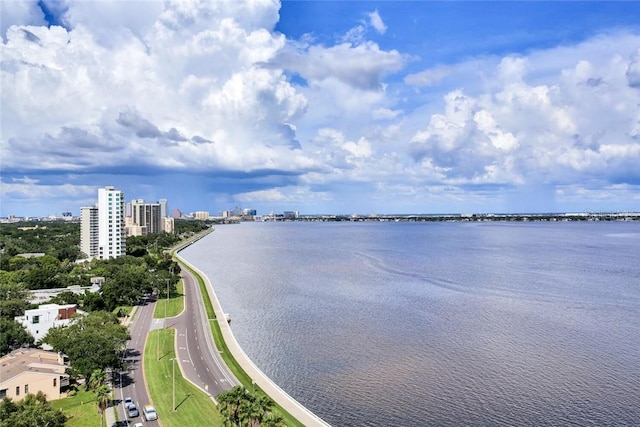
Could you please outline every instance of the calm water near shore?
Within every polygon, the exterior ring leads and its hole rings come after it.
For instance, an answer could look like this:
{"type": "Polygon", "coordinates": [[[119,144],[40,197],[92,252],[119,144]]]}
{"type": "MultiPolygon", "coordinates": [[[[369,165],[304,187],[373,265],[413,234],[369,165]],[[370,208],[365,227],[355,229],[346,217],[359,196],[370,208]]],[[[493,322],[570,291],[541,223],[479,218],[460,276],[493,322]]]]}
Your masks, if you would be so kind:
{"type": "Polygon", "coordinates": [[[248,223],[216,227],[216,231],[181,253],[209,276],[223,307],[232,317],[232,328],[243,349],[265,373],[296,399],[334,426],[511,425],[640,425],[640,223],[248,223]]]}

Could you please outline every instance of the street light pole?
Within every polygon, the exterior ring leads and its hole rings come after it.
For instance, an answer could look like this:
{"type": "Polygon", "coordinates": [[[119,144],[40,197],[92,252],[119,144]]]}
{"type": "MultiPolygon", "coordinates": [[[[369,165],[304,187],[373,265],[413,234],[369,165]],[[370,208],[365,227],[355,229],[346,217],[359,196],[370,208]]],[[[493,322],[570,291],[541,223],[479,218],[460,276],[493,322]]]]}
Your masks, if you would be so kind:
{"type": "Polygon", "coordinates": [[[167,309],[169,298],[169,283],[170,279],[166,279],[167,287],[167,296],[165,306],[165,325],[166,327],[167,309]]]}

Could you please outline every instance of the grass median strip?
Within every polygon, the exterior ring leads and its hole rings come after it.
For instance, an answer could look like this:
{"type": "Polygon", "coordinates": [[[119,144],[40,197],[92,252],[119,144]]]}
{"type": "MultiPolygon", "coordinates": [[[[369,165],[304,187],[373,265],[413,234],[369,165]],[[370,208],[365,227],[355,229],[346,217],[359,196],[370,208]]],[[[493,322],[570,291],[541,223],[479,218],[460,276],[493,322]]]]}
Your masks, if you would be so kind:
{"type": "Polygon", "coordinates": [[[184,310],[184,285],[181,279],[176,286],[176,293],[171,294],[169,299],[163,298],[158,299],[154,312],[154,318],[164,318],[166,309],[166,317],[173,317],[178,315],[184,310]]]}
{"type": "Polygon", "coordinates": [[[212,400],[204,393],[182,377],[177,361],[172,361],[175,357],[174,347],[175,333],[174,329],[159,329],[150,332],[145,349],[144,360],[144,369],[149,391],[155,407],[158,412],[160,421],[164,427],[178,427],[203,425],[212,426],[224,426],[223,421],[212,400]],[[177,409],[173,412],[173,363],[175,363],[175,402],[177,409]],[[157,361],[156,346],[160,349],[160,359],[157,361]]]}

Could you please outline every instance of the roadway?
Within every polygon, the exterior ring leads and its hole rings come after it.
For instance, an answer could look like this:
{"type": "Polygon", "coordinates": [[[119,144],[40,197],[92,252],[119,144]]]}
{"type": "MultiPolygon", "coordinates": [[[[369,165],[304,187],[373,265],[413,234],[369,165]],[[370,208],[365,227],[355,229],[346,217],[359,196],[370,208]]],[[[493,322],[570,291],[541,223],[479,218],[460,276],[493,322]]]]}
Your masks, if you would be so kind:
{"type": "Polygon", "coordinates": [[[124,353],[124,361],[127,368],[121,371],[118,379],[119,385],[115,394],[117,404],[118,420],[129,420],[130,424],[141,423],[146,427],[160,426],[159,421],[145,421],[142,415],[142,407],[151,402],[148,393],[144,376],[142,361],[144,354],[144,349],[148,332],[163,325],[163,319],[152,319],[156,303],[154,298],[141,301],[136,307],[133,321],[130,325],[129,331],[132,339],[127,342],[126,349],[124,353]],[[125,397],[131,397],[140,412],[139,417],[129,418],[122,403],[125,397]]]}
{"type": "MultiPolygon", "coordinates": [[[[181,314],[173,318],[161,319],[152,319],[156,303],[155,298],[148,299],[137,306],[133,321],[130,325],[131,340],[127,342],[124,358],[126,368],[120,372],[116,394],[118,420],[128,420],[130,425],[141,422],[145,427],[162,425],[157,421],[146,421],[142,416],[142,407],[150,402],[143,371],[142,361],[147,335],[150,330],[166,327],[175,328],[177,339],[176,347],[179,366],[183,376],[213,398],[218,394],[239,384],[222,359],[216,348],[210,331],[209,324],[200,289],[195,278],[187,269],[183,268],[181,274],[183,282],[185,308],[181,314]],[[138,417],[129,418],[123,403],[124,397],[131,397],[140,412],[138,417]]],[[[180,405],[180,397],[177,397],[176,406],[180,405]]],[[[171,387],[168,379],[167,390],[171,387]]],[[[159,419],[163,416],[159,412],[159,419]]]]}
{"type": "Polygon", "coordinates": [[[177,342],[177,355],[183,375],[195,385],[213,397],[222,392],[230,389],[239,384],[222,359],[214,344],[199,285],[194,277],[186,268],[182,267],[181,276],[184,284],[185,302],[185,309],[178,317],[167,319],[168,325],[176,330],[177,342]]]}

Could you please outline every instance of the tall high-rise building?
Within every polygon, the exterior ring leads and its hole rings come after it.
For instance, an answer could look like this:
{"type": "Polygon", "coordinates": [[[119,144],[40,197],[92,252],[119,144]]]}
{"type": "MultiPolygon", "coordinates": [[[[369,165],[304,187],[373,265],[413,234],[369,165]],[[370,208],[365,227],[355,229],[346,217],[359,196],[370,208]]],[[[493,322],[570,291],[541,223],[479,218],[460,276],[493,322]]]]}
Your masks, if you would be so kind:
{"type": "Polygon", "coordinates": [[[126,240],[124,228],[125,220],[125,206],[124,193],[110,186],[98,190],[98,212],[99,234],[99,257],[103,259],[115,258],[126,254],[126,240]]]}
{"type": "Polygon", "coordinates": [[[168,213],[168,200],[166,199],[160,199],[158,203],[160,204],[160,214],[161,218],[165,218],[169,216],[168,213]]]}
{"type": "Polygon", "coordinates": [[[98,189],[98,204],[94,207],[81,207],[81,250],[88,256],[103,259],[115,258],[126,254],[125,219],[125,206],[124,193],[111,186],[98,189]]]}
{"type": "Polygon", "coordinates": [[[163,229],[162,225],[161,207],[161,203],[146,203],[141,199],[136,199],[131,201],[131,214],[133,223],[139,226],[146,227],[146,234],[162,233],[163,229]]]}
{"type": "Polygon", "coordinates": [[[98,236],[99,236],[98,223],[98,209],[95,205],[94,207],[81,207],[81,220],[80,247],[82,252],[89,257],[99,257],[98,236]]]}

